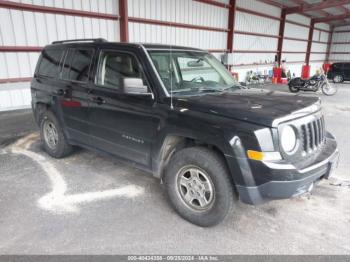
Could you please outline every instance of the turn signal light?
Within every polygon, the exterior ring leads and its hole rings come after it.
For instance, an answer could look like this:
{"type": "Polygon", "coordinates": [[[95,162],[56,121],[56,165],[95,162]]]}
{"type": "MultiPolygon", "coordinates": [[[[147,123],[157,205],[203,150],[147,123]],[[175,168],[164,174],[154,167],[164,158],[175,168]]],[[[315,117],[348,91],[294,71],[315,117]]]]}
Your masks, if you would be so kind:
{"type": "Polygon", "coordinates": [[[247,153],[248,157],[253,160],[257,160],[260,161],[264,159],[264,153],[262,152],[250,150],[248,150],[247,153]]]}
{"type": "Polygon", "coordinates": [[[248,150],[247,153],[249,159],[260,161],[264,160],[265,161],[275,161],[280,160],[282,159],[280,153],[278,152],[263,152],[251,150],[248,150]]]}

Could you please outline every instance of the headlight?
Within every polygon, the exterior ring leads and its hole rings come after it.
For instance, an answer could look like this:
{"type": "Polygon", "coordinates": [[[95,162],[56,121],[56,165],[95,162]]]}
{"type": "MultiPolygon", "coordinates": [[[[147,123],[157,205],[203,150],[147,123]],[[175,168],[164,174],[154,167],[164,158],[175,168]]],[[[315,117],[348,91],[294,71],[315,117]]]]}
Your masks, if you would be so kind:
{"type": "Polygon", "coordinates": [[[282,128],[280,139],[281,139],[281,145],[283,149],[286,153],[291,153],[295,148],[297,141],[296,133],[292,127],[287,125],[282,128]]]}

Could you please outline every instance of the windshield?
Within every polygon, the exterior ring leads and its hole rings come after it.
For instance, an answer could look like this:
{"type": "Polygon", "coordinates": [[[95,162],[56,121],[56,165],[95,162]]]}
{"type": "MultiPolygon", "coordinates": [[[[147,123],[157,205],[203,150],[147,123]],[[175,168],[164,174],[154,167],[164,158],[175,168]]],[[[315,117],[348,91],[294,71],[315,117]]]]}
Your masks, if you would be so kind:
{"type": "Polygon", "coordinates": [[[204,92],[220,92],[232,88],[240,88],[239,84],[219,61],[212,55],[204,52],[184,51],[167,51],[149,51],[153,63],[164,85],[169,93],[178,94],[190,94],[204,92]]]}

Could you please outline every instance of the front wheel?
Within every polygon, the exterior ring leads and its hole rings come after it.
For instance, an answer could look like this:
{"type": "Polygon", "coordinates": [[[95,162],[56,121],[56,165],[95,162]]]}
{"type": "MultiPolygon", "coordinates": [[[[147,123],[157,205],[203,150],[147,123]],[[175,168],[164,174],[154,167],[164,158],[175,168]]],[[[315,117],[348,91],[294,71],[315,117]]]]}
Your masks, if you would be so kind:
{"type": "Polygon", "coordinates": [[[194,147],[181,150],[174,155],[165,171],[164,180],[168,196],[171,203],[174,208],[179,215],[190,222],[199,226],[206,227],[213,226],[219,223],[225,218],[233,203],[234,197],[233,185],[230,178],[225,164],[218,154],[208,149],[200,147],[194,147]]]}
{"type": "Polygon", "coordinates": [[[323,83],[321,88],[323,93],[324,94],[328,96],[331,96],[336,94],[338,89],[335,85],[332,85],[328,83],[323,83]]]}

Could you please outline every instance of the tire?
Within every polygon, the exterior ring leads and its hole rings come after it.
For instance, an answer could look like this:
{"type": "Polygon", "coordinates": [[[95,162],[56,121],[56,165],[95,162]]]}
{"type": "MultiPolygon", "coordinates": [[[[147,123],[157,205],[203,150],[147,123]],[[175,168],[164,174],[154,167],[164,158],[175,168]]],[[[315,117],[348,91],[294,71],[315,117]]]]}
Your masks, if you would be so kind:
{"type": "Polygon", "coordinates": [[[330,88],[328,88],[327,83],[323,83],[321,87],[322,92],[324,95],[331,96],[335,95],[337,93],[338,89],[336,86],[334,86],[330,88]]]}
{"type": "Polygon", "coordinates": [[[339,75],[335,75],[333,78],[333,82],[336,83],[340,83],[344,82],[344,80],[343,76],[339,75]]]}
{"type": "Polygon", "coordinates": [[[47,110],[40,115],[39,124],[40,122],[40,135],[43,146],[46,152],[51,156],[55,158],[62,158],[69,155],[72,152],[73,148],[72,146],[68,144],[64,135],[61,127],[58,120],[54,114],[51,111],[47,110]]]}
{"type": "Polygon", "coordinates": [[[295,93],[299,92],[299,88],[297,87],[292,86],[294,85],[289,85],[289,88],[290,92],[295,93]]]}
{"type": "Polygon", "coordinates": [[[165,171],[164,178],[164,182],[169,199],[173,207],[180,216],[192,223],[202,227],[209,227],[219,224],[225,218],[232,206],[234,201],[234,191],[232,183],[225,164],[218,154],[206,148],[198,147],[192,147],[180,150],[172,157],[165,171]],[[194,198],[190,204],[186,197],[188,195],[190,200],[194,195],[199,198],[194,198]],[[183,181],[188,184],[185,187],[183,181]],[[205,206],[201,206],[201,202],[204,203],[205,206]],[[203,197],[199,197],[200,193],[203,197]],[[192,189],[192,195],[190,192],[192,189]]]}

